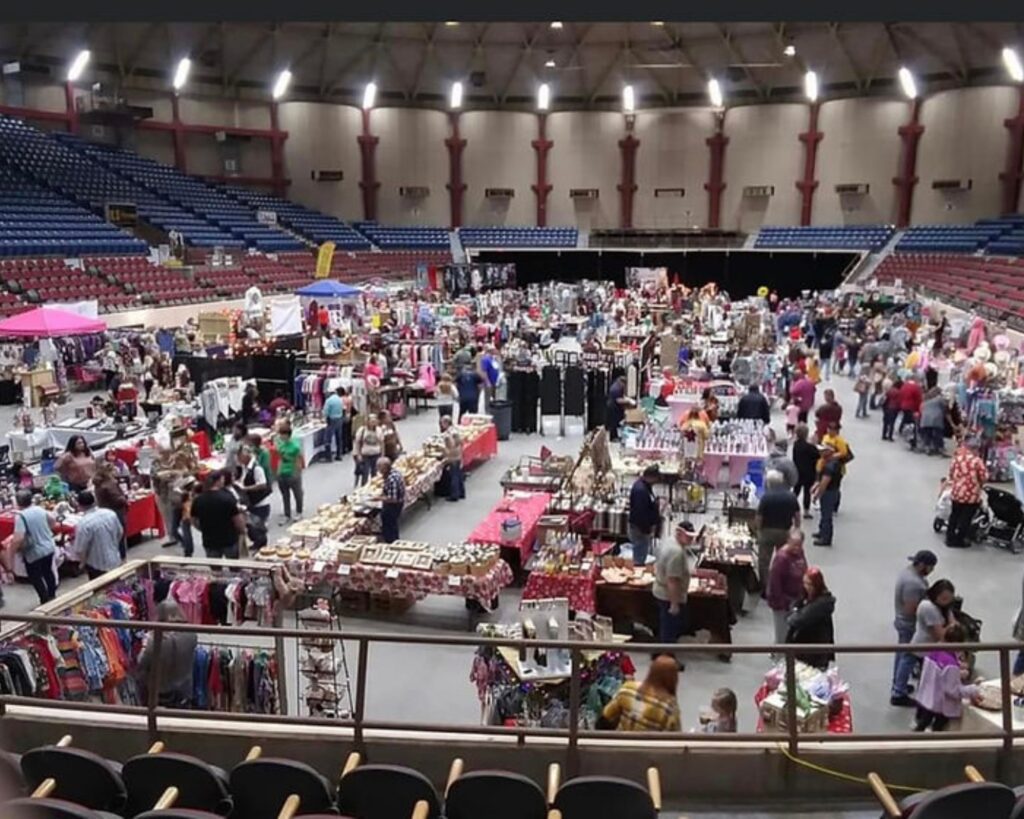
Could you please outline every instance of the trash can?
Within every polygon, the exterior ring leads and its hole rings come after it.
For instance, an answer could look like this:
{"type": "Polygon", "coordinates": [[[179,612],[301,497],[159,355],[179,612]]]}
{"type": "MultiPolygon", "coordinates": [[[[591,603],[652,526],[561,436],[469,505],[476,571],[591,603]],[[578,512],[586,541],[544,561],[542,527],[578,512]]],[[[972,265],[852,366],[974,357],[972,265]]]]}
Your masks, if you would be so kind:
{"type": "Polygon", "coordinates": [[[490,413],[496,427],[498,441],[508,441],[511,435],[512,419],[512,405],[510,401],[500,400],[495,399],[490,402],[490,413]]]}

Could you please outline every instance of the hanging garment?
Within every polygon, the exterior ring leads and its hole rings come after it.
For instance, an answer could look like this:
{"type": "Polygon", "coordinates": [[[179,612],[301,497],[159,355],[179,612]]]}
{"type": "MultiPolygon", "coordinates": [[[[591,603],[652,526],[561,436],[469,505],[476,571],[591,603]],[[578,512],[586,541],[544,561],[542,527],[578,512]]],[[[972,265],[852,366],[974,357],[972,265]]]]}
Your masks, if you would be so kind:
{"type": "Polygon", "coordinates": [[[581,416],[585,415],[585,389],[584,372],[581,367],[573,365],[565,368],[564,379],[564,410],[566,415],[581,416]]]}
{"type": "Polygon", "coordinates": [[[562,410],[561,369],[555,366],[547,366],[543,368],[541,379],[541,415],[560,415],[562,410]]]}

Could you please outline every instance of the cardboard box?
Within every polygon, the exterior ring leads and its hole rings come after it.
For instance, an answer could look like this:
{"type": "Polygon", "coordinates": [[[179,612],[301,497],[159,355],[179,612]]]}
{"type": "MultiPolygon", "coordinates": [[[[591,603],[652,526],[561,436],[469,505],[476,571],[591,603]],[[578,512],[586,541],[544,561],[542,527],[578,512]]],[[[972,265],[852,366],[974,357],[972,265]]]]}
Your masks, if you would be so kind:
{"type": "Polygon", "coordinates": [[[625,410],[625,423],[632,425],[641,425],[645,423],[647,419],[646,412],[640,408],[631,408],[625,410]]]}

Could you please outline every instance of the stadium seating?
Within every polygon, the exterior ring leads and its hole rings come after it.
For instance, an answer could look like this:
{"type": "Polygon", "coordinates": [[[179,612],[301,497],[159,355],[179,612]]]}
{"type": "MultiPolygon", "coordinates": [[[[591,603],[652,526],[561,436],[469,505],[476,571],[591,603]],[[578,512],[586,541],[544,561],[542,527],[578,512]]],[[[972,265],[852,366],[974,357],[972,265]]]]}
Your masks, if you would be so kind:
{"type": "Polygon", "coordinates": [[[771,249],[775,248],[784,249],[793,248],[859,250],[877,251],[884,247],[892,237],[894,230],[892,226],[879,225],[849,226],[777,227],[764,227],[759,231],[755,243],[756,248],[771,249]]]}
{"type": "Polygon", "coordinates": [[[459,229],[458,233],[463,246],[467,248],[493,247],[510,248],[517,247],[530,248],[569,248],[576,247],[578,239],[578,231],[574,228],[552,227],[468,227],[459,229]]]}
{"type": "Polygon", "coordinates": [[[148,257],[130,256],[126,257],[109,257],[87,258],[83,262],[87,270],[107,279],[138,295],[143,303],[173,305],[215,300],[216,292],[204,288],[182,270],[169,268],[153,263],[148,257]]]}
{"type": "Polygon", "coordinates": [[[374,222],[354,222],[355,227],[375,245],[383,249],[425,249],[429,248],[446,249],[450,247],[449,231],[443,228],[420,226],[387,226],[374,222]]]}
{"type": "Polygon", "coordinates": [[[896,253],[889,256],[879,265],[874,274],[880,283],[888,284],[898,279],[905,285],[923,288],[958,307],[978,312],[991,318],[1007,321],[1018,326],[1024,325],[1024,259],[1014,259],[985,256],[967,256],[952,254],[914,254],[896,253]]]}
{"type": "Polygon", "coordinates": [[[13,306],[9,313],[18,312],[18,302],[10,299],[10,294],[17,294],[24,303],[20,305],[21,310],[32,304],[47,302],[70,302],[84,300],[98,300],[102,312],[109,312],[138,306],[138,298],[126,292],[124,288],[103,278],[94,271],[69,266],[63,259],[44,258],[40,259],[17,259],[0,261],[0,279],[7,291],[6,304],[13,306]]]}
{"type": "Polygon", "coordinates": [[[331,277],[350,282],[359,282],[374,279],[410,279],[415,277],[417,268],[422,265],[429,266],[438,266],[452,263],[450,251],[446,250],[440,251],[395,251],[348,253],[335,253],[332,263],[331,277]]]}

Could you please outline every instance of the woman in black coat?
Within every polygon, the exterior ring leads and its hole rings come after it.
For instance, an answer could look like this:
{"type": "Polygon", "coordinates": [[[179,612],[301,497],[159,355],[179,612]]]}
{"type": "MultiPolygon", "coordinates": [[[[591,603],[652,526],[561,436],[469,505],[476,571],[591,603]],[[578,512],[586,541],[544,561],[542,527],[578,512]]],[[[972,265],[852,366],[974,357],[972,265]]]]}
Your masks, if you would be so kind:
{"type": "MultiPolygon", "coordinates": [[[[803,580],[805,596],[794,608],[789,615],[786,644],[835,644],[834,635],[833,616],[836,600],[827,587],[820,569],[810,566],[805,573],[803,580]]],[[[810,652],[797,654],[797,659],[824,671],[835,657],[834,652],[810,652]]]]}

